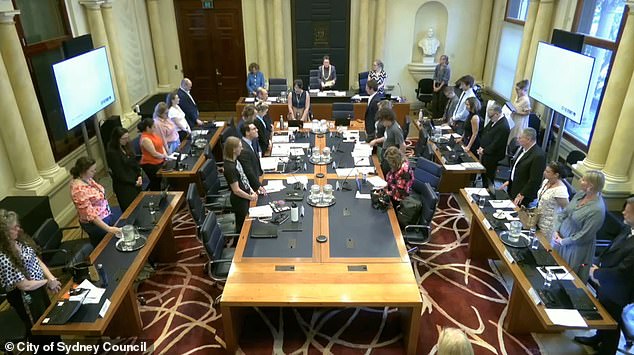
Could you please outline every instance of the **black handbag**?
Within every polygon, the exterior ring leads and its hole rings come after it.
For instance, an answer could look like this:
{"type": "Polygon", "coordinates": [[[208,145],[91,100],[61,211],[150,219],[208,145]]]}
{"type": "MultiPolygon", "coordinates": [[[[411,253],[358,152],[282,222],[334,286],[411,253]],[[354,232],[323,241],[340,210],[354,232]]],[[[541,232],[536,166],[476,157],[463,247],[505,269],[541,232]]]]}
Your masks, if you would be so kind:
{"type": "Polygon", "coordinates": [[[79,262],[81,263],[74,264],[71,268],[71,272],[73,279],[74,282],[78,284],[87,279],[89,280],[91,279],[90,274],[90,270],[93,265],[87,262],[79,262]]]}
{"type": "Polygon", "coordinates": [[[379,210],[383,210],[384,211],[388,209],[390,204],[390,197],[382,190],[376,190],[371,193],[371,199],[372,207],[379,210]]]}

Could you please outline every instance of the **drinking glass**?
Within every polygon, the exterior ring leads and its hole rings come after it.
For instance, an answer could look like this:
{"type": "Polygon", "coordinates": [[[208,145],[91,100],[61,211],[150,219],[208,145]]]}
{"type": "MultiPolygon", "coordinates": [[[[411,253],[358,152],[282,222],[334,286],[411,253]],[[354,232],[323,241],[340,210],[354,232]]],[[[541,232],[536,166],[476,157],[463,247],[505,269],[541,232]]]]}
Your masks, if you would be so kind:
{"type": "Polygon", "coordinates": [[[479,196],[478,205],[479,208],[483,208],[485,207],[486,199],[484,196],[479,196]]]}
{"type": "Polygon", "coordinates": [[[310,193],[310,199],[315,202],[319,200],[320,188],[320,186],[316,184],[314,184],[311,186],[310,193]]]}
{"type": "Polygon", "coordinates": [[[510,224],[510,235],[509,240],[514,241],[516,241],[520,239],[521,233],[522,223],[519,221],[511,221],[510,224]]]}
{"type": "Polygon", "coordinates": [[[320,157],[320,152],[319,147],[316,146],[312,148],[312,157],[314,161],[319,161],[320,157]]]}
{"type": "Polygon", "coordinates": [[[126,250],[131,250],[134,244],[135,238],[135,230],[134,226],[130,225],[126,225],[122,227],[123,241],[123,249],[126,250]]]}
{"type": "Polygon", "coordinates": [[[326,184],[325,186],[324,184],[323,190],[324,202],[329,203],[332,201],[333,197],[333,186],[330,184],[326,184]]]}

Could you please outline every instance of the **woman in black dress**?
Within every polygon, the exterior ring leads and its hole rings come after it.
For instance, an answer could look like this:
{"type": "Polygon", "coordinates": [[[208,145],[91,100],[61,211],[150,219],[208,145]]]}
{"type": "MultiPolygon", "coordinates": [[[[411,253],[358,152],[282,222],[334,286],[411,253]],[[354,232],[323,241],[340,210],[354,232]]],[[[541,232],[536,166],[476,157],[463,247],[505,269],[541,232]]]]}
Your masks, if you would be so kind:
{"type": "Polygon", "coordinates": [[[242,145],[241,140],[235,137],[228,137],[224,145],[224,175],[231,190],[230,200],[235,214],[236,229],[236,233],[240,233],[245,219],[248,213],[250,201],[256,201],[258,197],[251,187],[240,163],[237,158],[242,150],[242,145]]]}
{"type": "Polygon", "coordinates": [[[129,135],[128,130],[122,127],[117,127],[113,130],[107,151],[107,159],[113,182],[113,188],[122,211],[126,210],[140,192],[142,184],[141,169],[131,148],[129,142],[129,135]]]}
{"type": "Polygon", "coordinates": [[[466,108],[469,113],[469,117],[465,123],[464,128],[464,133],[462,139],[465,151],[470,151],[477,156],[477,151],[480,146],[479,137],[480,139],[480,133],[483,128],[483,120],[479,117],[478,113],[481,107],[479,100],[475,97],[471,97],[466,100],[465,105],[466,108]]]}

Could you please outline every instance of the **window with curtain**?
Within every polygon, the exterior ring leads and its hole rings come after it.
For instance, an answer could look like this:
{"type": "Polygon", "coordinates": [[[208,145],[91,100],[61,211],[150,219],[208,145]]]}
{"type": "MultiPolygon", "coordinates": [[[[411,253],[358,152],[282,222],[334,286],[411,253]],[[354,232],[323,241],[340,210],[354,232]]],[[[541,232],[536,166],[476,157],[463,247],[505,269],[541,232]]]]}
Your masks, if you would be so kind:
{"type": "MultiPolygon", "coordinates": [[[[13,0],[14,7],[20,10],[20,14],[16,17],[16,27],[22,43],[24,52],[29,68],[44,120],[54,157],[58,161],[84,143],[80,127],[67,131],[53,72],[52,65],[65,59],[62,48],[62,43],[72,37],[64,0],[13,0]]],[[[94,136],[94,127],[87,125],[89,135],[94,136]]]]}
{"type": "Polygon", "coordinates": [[[496,66],[492,84],[493,89],[499,94],[510,100],[514,85],[514,79],[523,33],[523,27],[513,23],[505,22],[502,27],[499,48],[497,56],[496,66]]]}
{"type": "Polygon", "coordinates": [[[505,21],[514,23],[519,24],[523,24],[526,19],[529,2],[531,0],[508,0],[506,10],[505,21]]]}
{"type": "Polygon", "coordinates": [[[580,148],[587,149],[591,140],[592,134],[613,60],[613,54],[618,45],[617,40],[622,29],[622,20],[625,7],[625,0],[585,0],[579,2],[573,27],[578,32],[586,35],[583,48],[583,54],[595,57],[595,62],[582,119],[580,124],[568,121],[563,132],[580,148]]]}

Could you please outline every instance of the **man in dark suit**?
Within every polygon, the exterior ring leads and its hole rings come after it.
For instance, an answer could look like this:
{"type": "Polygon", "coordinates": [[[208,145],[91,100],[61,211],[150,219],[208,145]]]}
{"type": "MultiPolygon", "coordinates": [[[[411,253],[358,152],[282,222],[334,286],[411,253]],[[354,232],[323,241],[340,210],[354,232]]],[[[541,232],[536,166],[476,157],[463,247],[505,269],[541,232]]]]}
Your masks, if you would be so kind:
{"type": "Polygon", "coordinates": [[[184,77],[181,82],[180,86],[178,90],[178,96],[180,100],[179,105],[185,114],[185,117],[190,127],[192,128],[198,125],[202,125],[203,123],[199,118],[199,112],[196,104],[190,92],[192,87],[192,83],[190,79],[184,77]]]}
{"type": "Polygon", "coordinates": [[[505,157],[506,145],[510,131],[508,122],[502,114],[502,108],[498,103],[494,102],[490,106],[487,111],[487,115],[491,119],[483,129],[480,140],[480,147],[477,151],[479,155],[481,163],[485,167],[486,172],[483,176],[483,186],[486,187],[494,182],[495,175],[497,167],[499,161],[505,157]]]}
{"type": "Polygon", "coordinates": [[[575,337],[575,341],[590,346],[598,350],[598,354],[611,355],[616,353],[620,337],[620,329],[622,321],[621,314],[624,307],[633,301],[634,295],[634,282],[632,278],[634,271],[634,197],[630,197],[626,202],[623,212],[625,226],[622,232],[615,238],[610,246],[600,257],[599,265],[593,265],[590,270],[590,277],[599,287],[597,292],[598,299],[612,317],[619,323],[619,328],[612,330],[598,330],[594,336],[588,337],[575,337]]]}
{"type": "Polygon", "coordinates": [[[252,189],[262,194],[266,192],[260,183],[260,178],[263,174],[260,161],[261,154],[258,142],[258,130],[253,121],[247,121],[239,128],[242,135],[242,142],[243,148],[237,160],[241,163],[242,167],[252,189]]]}
{"type": "Polygon", "coordinates": [[[258,137],[257,139],[263,155],[268,152],[272,144],[271,139],[272,131],[268,131],[267,124],[264,118],[268,113],[268,109],[269,105],[265,102],[259,102],[255,104],[256,110],[256,117],[253,121],[258,130],[258,137]]]}
{"type": "Polygon", "coordinates": [[[378,93],[378,84],[376,80],[372,79],[367,81],[366,86],[366,92],[371,95],[368,100],[368,105],[366,109],[365,116],[365,129],[367,136],[366,141],[369,142],[375,138],[375,132],[376,128],[375,123],[375,117],[378,110],[378,102],[382,99],[378,93]]]}
{"type": "MultiPolygon", "coordinates": [[[[268,103],[268,92],[267,90],[263,88],[259,88],[257,92],[257,99],[259,102],[263,102],[268,103]]],[[[266,125],[266,128],[269,133],[269,135],[272,134],[273,128],[273,124],[269,114],[267,110],[266,114],[263,118],[266,125]]]]}
{"type": "Polygon", "coordinates": [[[537,132],[532,128],[525,128],[518,138],[518,144],[522,147],[518,151],[518,156],[512,165],[510,181],[504,182],[503,187],[508,187],[509,196],[513,199],[516,205],[529,206],[536,198],[543,179],[543,174],[546,164],[546,160],[545,155],[541,147],[536,144],[537,132]]]}

